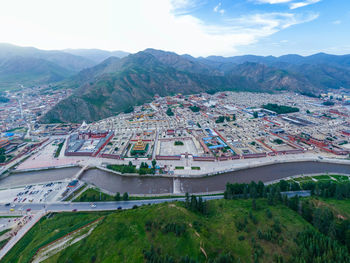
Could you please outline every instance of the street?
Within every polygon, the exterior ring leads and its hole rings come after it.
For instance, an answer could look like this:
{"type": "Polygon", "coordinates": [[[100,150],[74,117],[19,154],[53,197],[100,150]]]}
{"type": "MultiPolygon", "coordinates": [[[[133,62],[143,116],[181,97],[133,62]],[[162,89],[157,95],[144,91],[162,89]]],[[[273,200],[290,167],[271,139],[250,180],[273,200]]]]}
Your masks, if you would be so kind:
{"type": "MultiPolygon", "coordinates": [[[[118,208],[125,209],[129,209],[136,205],[139,206],[151,204],[155,204],[167,202],[180,201],[185,201],[185,198],[170,198],[168,199],[157,199],[143,200],[127,201],[105,202],[95,202],[96,207],[91,207],[92,203],[88,202],[67,202],[45,203],[27,203],[16,206],[16,210],[12,212],[10,211],[11,207],[0,204],[0,215],[18,215],[25,214],[27,209],[31,209],[29,213],[41,211],[52,212],[63,212],[72,211],[76,209],[78,211],[102,211],[117,210],[118,208]]],[[[222,199],[224,195],[218,195],[214,196],[204,196],[202,200],[207,200],[222,199]]]]}

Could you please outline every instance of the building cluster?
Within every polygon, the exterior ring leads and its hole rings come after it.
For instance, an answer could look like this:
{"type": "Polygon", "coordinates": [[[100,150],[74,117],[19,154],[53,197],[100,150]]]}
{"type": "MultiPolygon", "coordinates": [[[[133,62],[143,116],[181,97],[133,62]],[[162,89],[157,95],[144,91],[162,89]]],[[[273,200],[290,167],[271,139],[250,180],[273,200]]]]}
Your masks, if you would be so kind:
{"type": "Polygon", "coordinates": [[[67,146],[65,150],[65,156],[90,156],[94,157],[98,155],[101,150],[107,145],[112,138],[114,134],[112,131],[95,132],[89,131],[81,131],[71,135],[68,139],[67,146]]]}
{"type": "Polygon", "coordinates": [[[71,91],[62,89],[57,90],[47,89],[43,87],[33,87],[31,88],[27,88],[20,91],[7,91],[5,97],[9,100],[8,102],[0,103],[0,131],[5,131],[22,127],[29,127],[33,126],[38,122],[39,118],[43,115],[61,100],[67,97],[71,94],[71,91]]]}
{"type": "MultiPolygon", "coordinates": [[[[79,131],[111,131],[113,135],[107,144],[100,150],[98,156],[117,159],[132,158],[139,158],[175,160],[185,157],[200,161],[208,161],[255,158],[278,155],[295,154],[310,152],[317,154],[348,155],[350,151],[350,109],[345,100],[333,99],[334,103],[330,105],[324,104],[331,98],[314,98],[301,95],[288,93],[279,94],[222,92],[216,94],[178,95],[170,97],[160,97],[156,96],[153,102],[135,108],[132,113],[118,115],[81,127],[79,131]],[[285,106],[298,110],[291,113],[281,113],[270,109],[266,104],[273,104],[277,107],[285,106]]],[[[82,143],[78,145],[91,145],[91,148],[97,148],[90,142],[82,143]]]]}

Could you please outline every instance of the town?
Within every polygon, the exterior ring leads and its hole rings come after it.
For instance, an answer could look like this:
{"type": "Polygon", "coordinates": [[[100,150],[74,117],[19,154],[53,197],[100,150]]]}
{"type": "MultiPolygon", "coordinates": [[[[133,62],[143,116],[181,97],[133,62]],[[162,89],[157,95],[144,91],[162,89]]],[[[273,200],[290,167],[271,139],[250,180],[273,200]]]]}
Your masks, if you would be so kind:
{"type": "Polygon", "coordinates": [[[349,97],[345,94],[323,94],[319,99],[291,93],[278,94],[233,92],[222,92],[214,94],[178,95],[170,97],[155,97],[154,101],[136,107],[130,112],[121,114],[92,123],[72,124],[39,124],[40,109],[46,110],[62,97],[62,92],[52,93],[47,101],[48,105],[38,106],[35,97],[22,95],[22,102],[17,99],[11,99],[2,106],[8,110],[1,112],[1,119],[8,119],[9,112],[16,110],[19,117],[14,118],[9,130],[3,124],[2,129],[1,147],[4,155],[3,164],[8,164],[44,143],[48,145],[38,156],[20,164],[19,168],[35,168],[73,164],[80,160],[88,165],[107,162],[127,163],[134,160],[155,160],[165,164],[157,173],[181,174],[192,173],[197,174],[209,172],[201,169],[201,164],[236,160],[243,164],[246,159],[282,158],[307,154],[319,157],[348,158],[350,150],[350,114],[349,97]],[[188,163],[198,163],[188,168],[188,163]]]}

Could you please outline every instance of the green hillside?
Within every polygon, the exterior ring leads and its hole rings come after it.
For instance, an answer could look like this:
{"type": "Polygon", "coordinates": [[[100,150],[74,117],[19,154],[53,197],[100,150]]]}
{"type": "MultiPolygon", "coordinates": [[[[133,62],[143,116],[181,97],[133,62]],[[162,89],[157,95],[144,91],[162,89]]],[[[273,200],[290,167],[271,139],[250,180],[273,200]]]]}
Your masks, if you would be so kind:
{"type": "MultiPolygon", "coordinates": [[[[44,261],[45,262],[302,262],[294,260],[302,248],[298,245],[301,241],[299,233],[321,235],[314,228],[297,213],[286,206],[279,204],[274,206],[268,205],[267,199],[257,199],[255,208],[251,199],[246,200],[215,200],[207,203],[207,213],[203,214],[192,210],[185,207],[185,203],[177,202],[141,207],[127,211],[113,212],[109,214],[93,213],[69,213],[57,214],[40,222],[15,247],[5,258],[2,262],[29,262],[37,248],[64,234],[104,215],[104,219],[89,236],[44,261]],[[310,229],[309,233],[304,229],[310,229]]],[[[326,204],[333,209],[339,209],[343,206],[350,206],[350,202],[332,200],[326,204]]],[[[304,261],[308,262],[326,262],[324,261],[304,261]]]]}

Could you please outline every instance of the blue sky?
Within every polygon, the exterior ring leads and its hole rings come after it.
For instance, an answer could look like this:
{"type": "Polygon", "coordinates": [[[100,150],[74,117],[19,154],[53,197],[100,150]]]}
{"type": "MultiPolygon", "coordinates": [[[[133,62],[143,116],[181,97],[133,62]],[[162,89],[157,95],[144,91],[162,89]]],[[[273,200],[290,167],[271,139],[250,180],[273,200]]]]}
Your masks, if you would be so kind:
{"type": "Polygon", "coordinates": [[[280,55],[294,53],[306,55],[322,52],[337,54],[350,54],[350,0],[201,0],[75,0],[13,0],[0,2],[0,41],[25,46],[32,46],[43,49],[88,48],[96,48],[108,50],[122,50],[130,52],[136,52],[149,48],[153,48],[171,51],[181,54],[189,54],[195,56],[203,56],[214,55],[231,56],[245,54],[270,55],[280,55]]]}
{"type": "MultiPolygon", "coordinates": [[[[306,55],[322,52],[337,54],[346,54],[350,53],[350,0],[344,0],[279,0],[225,0],[219,1],[209,0],[207,1],[193,1],[193,6],[182,10],[178,14],[190,14],[209,24],[221,26],[233,27],[238,24],[234,20],[245,17],[260,15],[268,17],[272,21],[278,20],[278,14],[289,14],[295,16],[295,24],[285,27],[276,27],[274,32],[269,32],[269,28],[264,29],[260,22],[252,23],[252,28],[259,28],[267,34],[260,37],[256,37],[252,43],[237,45],[235,54],[280,55],[294,53],[306,55]]],[[[239,25],[244,31],[248,25],[243,23],[239,25]]],[[[288,18],[281,17],[281,23],[287,22],[288,18]]]]}

